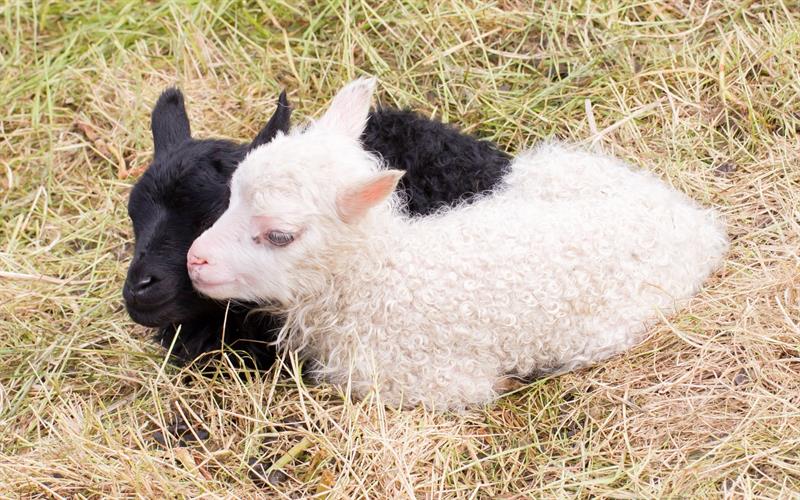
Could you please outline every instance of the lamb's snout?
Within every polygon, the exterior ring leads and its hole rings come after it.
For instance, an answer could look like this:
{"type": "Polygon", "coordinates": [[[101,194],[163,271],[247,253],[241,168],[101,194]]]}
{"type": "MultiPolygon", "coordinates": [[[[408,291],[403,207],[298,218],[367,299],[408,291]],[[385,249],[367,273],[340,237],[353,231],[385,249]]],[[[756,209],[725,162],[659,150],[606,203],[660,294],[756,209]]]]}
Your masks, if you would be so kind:
{"type": "Polygon", "coordinates": [[[207,259],[203,257],[199,257],[190,250],[187,256],[187,264],[190,271],[194,268],[205,265],[209,263],[207,259]]]}
{"type": "Polygon", "coordinates": [[[198,241],[195,241],[187,253],[187,268],[189,276],[196,285],[207,280],[207,274],[212,266],[208,251],[201,246],[203,245],[198,245],[198,241]]]}
{"type": "Polygon", "coordinates": [[[215,240],[202,236],[193,243],[187,254],[187,271],[195,289],[204,294],[218,298],[229,298],[215,296],[222,291],[220,287],[226,286],[234,281],[233,274],[227,263],[226,254],[215,240]]]}

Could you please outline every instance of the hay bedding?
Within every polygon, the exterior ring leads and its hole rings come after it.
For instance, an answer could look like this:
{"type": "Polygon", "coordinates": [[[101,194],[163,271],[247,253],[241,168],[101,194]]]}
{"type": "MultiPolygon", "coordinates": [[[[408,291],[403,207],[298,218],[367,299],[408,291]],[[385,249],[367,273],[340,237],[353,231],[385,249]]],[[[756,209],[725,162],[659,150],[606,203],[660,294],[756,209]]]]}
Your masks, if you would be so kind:
{"type": "Polygon", "coordinates": [[[521,1],[486,4],[401,2],[291,5],[277,2],[251,6],[52,2],[42,6],[13,1],[4,5],[0,32],[2,73],[0,276],[0,490],[12,496],[72,497],[255,496],[405,497],[572,496],[655,497],[671,496],[792,497],[800,488],[800,195],[800,114],[800,11],[790,3],[670,2],[571,5],[547,2],[530,11],[521,1]],[[236,375],[223,363],[211,379],[169,365],[149,339],[150,332],[128,321],[119,297],[132,239],[124,208],[128,188],[150,157],[148,109],[165,84],[180,83],[187,96],[195,134],[243,139],[256,133],[279,88],[286,86],[301,115],[316,112],[336,88],[362,70],[381,77],[383,103],[413,106],[496,141],[513,152],[551,135],[589,142],[650,169],[687,194],[726,213],[733,242],[728,261],[686,310],[659,323],[647,343],[601,366],[526,386],[492,406],[460,416],[388,411],[370,401],[352,403],[329,387],[307,387],[294,377],[236,375]]]}

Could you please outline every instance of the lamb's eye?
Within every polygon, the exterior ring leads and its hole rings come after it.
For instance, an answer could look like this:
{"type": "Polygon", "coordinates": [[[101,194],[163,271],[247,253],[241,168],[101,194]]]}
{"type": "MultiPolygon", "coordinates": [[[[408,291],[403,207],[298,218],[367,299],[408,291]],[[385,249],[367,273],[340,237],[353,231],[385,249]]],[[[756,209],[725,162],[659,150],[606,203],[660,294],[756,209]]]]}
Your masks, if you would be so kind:
{"type": "Polygon", "coordinates": [[[275,230],[267,232],[265,236],[268,241],[272,244],[279,247],[285,246],[291,243],[294,239],[294,235],[291,233],[275,230]]]}

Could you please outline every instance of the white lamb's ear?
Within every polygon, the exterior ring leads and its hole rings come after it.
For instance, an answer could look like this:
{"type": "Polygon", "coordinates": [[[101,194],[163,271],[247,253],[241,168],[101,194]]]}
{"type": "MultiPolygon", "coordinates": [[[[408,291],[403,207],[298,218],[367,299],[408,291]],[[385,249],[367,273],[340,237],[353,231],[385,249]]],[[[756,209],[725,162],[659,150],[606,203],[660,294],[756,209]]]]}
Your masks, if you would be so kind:
{"type": "Polygon", "coordinates": [[[372,95],[376,86],[376,78],[359,78],[347,84],[337,93],[328,109],[322,117],[316,121],[314,126],[341,133],[354,139],[360,137],[366,125],[372,95]]]}
{"type": "Polygon", "coordinates": [[[343,189],[337,195],[336,203],[339,216],[345,223],[352,223],[357,221],[362,217],[372,208],[387,198],[394,190],[405,172],[398,170],[386,170],[374,174],[368,179],[343,189]]]}

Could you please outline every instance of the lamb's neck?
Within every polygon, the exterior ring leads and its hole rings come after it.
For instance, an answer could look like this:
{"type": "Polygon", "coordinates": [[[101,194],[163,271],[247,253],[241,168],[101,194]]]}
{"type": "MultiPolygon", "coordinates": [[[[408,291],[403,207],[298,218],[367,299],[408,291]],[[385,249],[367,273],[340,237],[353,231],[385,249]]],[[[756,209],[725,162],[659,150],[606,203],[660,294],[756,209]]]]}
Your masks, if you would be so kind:
{"type": "Polygon", "coordinates": [[[282,314],[286,317],[287,323],[282,335],[287,334],[291,348],[309,349],[313,353],[341,336],[337,334],[330,338],[349,318],[341,313],[348,309],[354,302],[363,301],[363,294],[371,295],[370,290],[385,279],[387,272],[394,272],[391,260],[394,253],[401,250],[403,229],[408,222],[400,216],[375,216],[359,225],[358,229],[333,246],[323,255],[318,255],[312,273],[316,274],[314,281],[323,285],[295,296],[292,301],[283,308],[282,314]]]}
{"type": "Polygon", "coordinates": [[[383,268],[392,254],[403,250],[411,228],[410,222],[402,215],[388,213],[377,214],[361,224],[353,240],[349,241],[336,251],[331,268],[334,272],[334,279],[340,278],[349,280],[350,282],[368,280],[371,273],[365,272],[371,269],[376,270],[383,268]]]}

